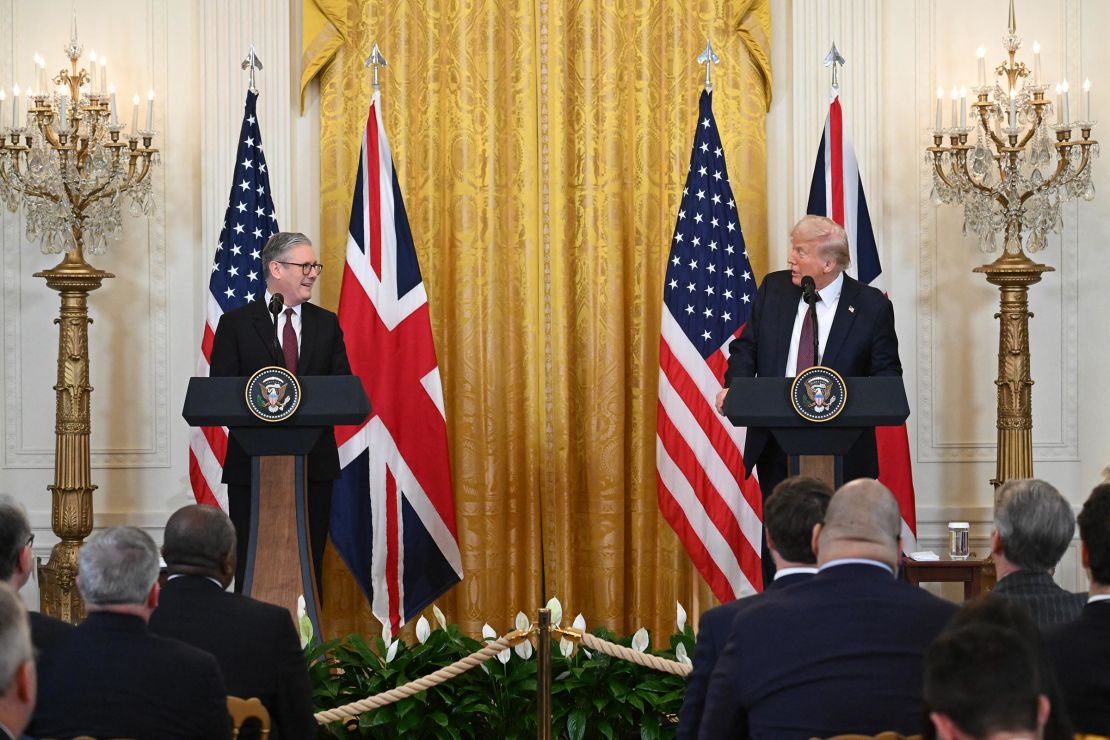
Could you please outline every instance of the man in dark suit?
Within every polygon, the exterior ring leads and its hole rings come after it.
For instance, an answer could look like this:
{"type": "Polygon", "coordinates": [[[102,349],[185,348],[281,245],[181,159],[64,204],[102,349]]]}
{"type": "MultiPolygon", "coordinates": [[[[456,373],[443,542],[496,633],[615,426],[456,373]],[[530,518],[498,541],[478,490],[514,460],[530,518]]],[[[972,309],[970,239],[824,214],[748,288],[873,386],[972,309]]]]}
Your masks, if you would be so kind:
{"type": "MultiPolygon", "coordinates": [[[[845,273],[851,261],[846,233],[836,222],[822,216],[806,215],[795,225],[790,234],[791,250],[788,260],[790,269],[767,274],[759,288],[748,320],[741,335],[730,344],[725,387],[717,396],[717,408],[721,412],[729,383],[736,377],[791,377],[817,363],[831,368],[844,377],[902,375],[892,304],[878,289],[862,284],[845,273]],[[802,279],[813,278],[818,297],[816,301],[818,355],[813,357],[813,333],[806,333],[809,320],[808,306],[803,299],[802,279]]],[[[756,467],[762,490],[769,493],[787,474],[787,456],[766,428],[748,428],[743,456],[747,475],[756,467]]],[[[844,458],[844,481],[864,477],[877,478],[879,473],[874,430],[867,430],[844,458]]],[[[764,546],[764,582],[770,582],[773,571],[764,546]]]]}
{"type": "Polygon", "coordinates": [[[136,527],[115,527],[93,534],[80,549],[78,587],[85,602],[87,618],[39,660],[38,702],[28,734],[38,737],[67,738],[77,736],[206,740],[230,737],[230,722],[226,702],[227,694],[215,657],[194,647],[148,633],[147,623],[158,602],[159,552],[151,537],[136,527]]]}
{"type": "MultiPolygon", "coordinates": [[[[266,707],[272,719],[271,740],[298,740],[316,737],[317,728],[305,659],[288,610],[225,591],[235,573],[235,530],[228,516],[215,507],[192,505],[176,511],[167,522],[162,553],[170,574],[150,623],[150,632],[182,641],[212,654],[217,659],[229,694],[243,698],[258,697],[266,707]]],[[[239,737],[249,737],[245,730],[239,737]]]]}
{"type": "Polygon", "coordinates": [[[921,731],[922,658],[925,650],[955,612],[956,606],[894,577],[900,554],[901,515],[896,500],[877,480],[859,479],[844,486],[833,496],[813,542],[820,570],[811,580],[763,595],[760,603],[736,616],[729,641],[711,677],[699,737],[714,740],[745,737],[790,738],[827,737],[846,733],[875,734],[888,729],[908,735],[921,731]]]}
{"type": "Polygon", "coordinates": [[[30,633],[26,610],[13,589],[0,583],[0,740],[13,740],[20,736],[30,719],[36,698],[36,677],[30,633]]]}
{"type": "Polygon", "coordinates": [[[1081,614],[1076,621],[1061,625],[1049,631],[1047,637],[1048,648],[1056,667],[1056,674],[1076,732],[1081,734],[1110,736],[1110,482],[1095,487],[1078,517],[1082,563],[1089,576],[1089,596],[1081,614]]]}
{"type": "Polygon", "coordinates": [[[991,550],[998,581],[991,594],[1017,601],[1029,610],[1038,626],[1042,629],[1072,621],[1078,617],[1086,600],[1084,595],[1066,591],[1054,582],[1051,573],[1070,545],[1075,529],[1075,519],[1070,504],[1053,486],[1041,480],[1009,480],[999,488],[996,499],[995,524],[991,537],[991,550]]]}
{"type": "MultiPolygon", "coordinates": [[[[34,563],[32,548],[34,538],[28,518],[22,505],[9,495],[0,494],[0,580],[17,592],[30,580],[34,563]]],[[[39,657],[73,629],[71,625],[55,618],[36,612],[29,612],[31,640],[39,657]]]]}
{"type": "MultiPolygon", "coordinates": [[[[827,484],[814,478],[797,476],[785,479],[767,500],[763,513],[769,540],[768,545],[776,566],[775,578],[764,593],[775,591],[809,579],[816,573],[816,556],[811,548],[815,527],[823,520],[832,491],[827,484]]],[[[760,594],[729,602],[707,610],[700,618],[692,672],[689,676],[679,717],[678,739],[697,737],[708,684],[720,653],[729,638],[734,620],[738,614],[760,602],[760,594]]]]}
{"type": "MultiPolygon", "coordinates": [[[[221,316],[214,336],[210,368],[210,376],[249,376],[264,366],[283,365],[297,375],[348,375],[351,371],[341,331],[336,314],[309,303],[313,286],[323,267],[317,260],[315,250],[307,237],[299,233],[281,232],[269,237],[261,255],[267,287],[263,300],[256,300],[221,316]],[[267,307],[274,294],[282,294],[284,307],[278,321],[277,334],[280,352],[274,349],[274,323],[267,307]]],[[[341,474],[333,431],[327,428],[308,455],[306,464],[308,524],[316,583],[322,594],[322,568],[330,517],[332,484],[341,474]]],[[[241,592],[247,559],[251,512],[251,477],[250,460],[232,432],[229,440],[222,479],[228,486],[229,512],[238,536],[236,590],[241,592]]]]}

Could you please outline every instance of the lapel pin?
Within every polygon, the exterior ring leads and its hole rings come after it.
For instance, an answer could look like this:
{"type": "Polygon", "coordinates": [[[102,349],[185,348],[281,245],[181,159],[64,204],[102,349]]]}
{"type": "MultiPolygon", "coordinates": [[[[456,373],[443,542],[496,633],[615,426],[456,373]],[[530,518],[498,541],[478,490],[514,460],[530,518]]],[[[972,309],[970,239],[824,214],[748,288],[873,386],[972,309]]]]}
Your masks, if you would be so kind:
{"type": "Polygon", "coordinates": [[[854,306],[850,305],[848,307],[848,311],[854,313],[855,311],[855,310],[854,306]]]}

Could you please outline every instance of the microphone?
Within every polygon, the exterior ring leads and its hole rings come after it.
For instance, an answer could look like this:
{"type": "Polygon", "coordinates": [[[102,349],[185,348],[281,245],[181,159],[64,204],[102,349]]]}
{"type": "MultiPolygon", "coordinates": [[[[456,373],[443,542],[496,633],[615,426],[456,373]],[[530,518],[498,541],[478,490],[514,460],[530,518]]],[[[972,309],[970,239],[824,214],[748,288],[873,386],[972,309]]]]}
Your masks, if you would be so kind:
{"type": "Polygon", "coordinates": [[[276,361],[279,366],[284,366],[284,356],[278,338],[278,317],[282,310],[284,305],[284,296],[280,293],[274,293],[271,297],[268,306],[268,310],[272,315],[273,323],[272,351],[276,361]]]}
{"type": "Polygon", "coordinates": [[[801,287],[803,291],[803,298],[806,303],[810,305],[813,305],[817,299],[816,288],[814,279],[810,276],[807,275],[802,277],[801,282],[801,287]]]}

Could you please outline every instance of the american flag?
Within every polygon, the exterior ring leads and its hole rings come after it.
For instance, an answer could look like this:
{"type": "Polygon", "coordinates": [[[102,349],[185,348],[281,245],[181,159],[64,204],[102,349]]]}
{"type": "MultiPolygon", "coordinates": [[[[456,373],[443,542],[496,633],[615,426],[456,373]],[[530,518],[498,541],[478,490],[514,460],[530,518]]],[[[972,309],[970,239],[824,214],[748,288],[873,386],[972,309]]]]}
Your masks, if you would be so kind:
{"type": "MultiPolygon", "coordinates": [[[[810,190],[807,213],[825,216],[839,223],[847,233],[852,263],[849,273],[862,283],[873,286],[887,293],[858,165],[849,135],[844,131],[842,109],[837,96],[831,102],[817,156],[810,190]]],[[[903,546],[907,553],[916,549],[916,527],[915,500],[906,424],[895,427],[876,427],[876,439],[881,482],[890,489],[899,503],[903,522],[903,546]]]]}
{"type": "Polygon", "coordinates": [[[394,631],[462,578],[461,558],[457,538],[442,387],[433,342],[426,294],[381,114],[380,93],[375,90],[362,143],[355,186],[338,314],[353,372],[361,378],[373,408],[371,417],[360,426],[335,427],[342,473],[334,488],[331,528],[332,541],[370,601],[373,614],[394,631]]]}
{"type": "Polygon", "coordinates": [[[757,287],[748,257],[726,168],[721,141],[711,107],[712,93],[703,92],[688,176],[683,191],[666,272],[661,330],[656,453],[658,498],[661,511],[682,542],[691,559],[720,601],[731,600],[761,589],[761,494],[756,477],[745,479],[742,453],[746,433],[715,411],[715,395],[721,390],[727,363],[727,347],[748,318],[757,287]]]}
{"type": "MultiPolygon", "coordinates": [[[[231,191],[222,229],[216,247],[206,299],[206,318],[196,376],[205,377],[209,375],[211,350],[215,331],[221,316],[226,312],[263,297],[266,289],[260,259],[263,245],[278,229],[256,113],[257,93],[248,91],[240,133],[231,191]]],[[[227,429],[223,427],[203,427],[190,429],[190,480],[197,503],[217,505],[227,511],[227,487],[220,482],[227,445],[227,429]]]]}

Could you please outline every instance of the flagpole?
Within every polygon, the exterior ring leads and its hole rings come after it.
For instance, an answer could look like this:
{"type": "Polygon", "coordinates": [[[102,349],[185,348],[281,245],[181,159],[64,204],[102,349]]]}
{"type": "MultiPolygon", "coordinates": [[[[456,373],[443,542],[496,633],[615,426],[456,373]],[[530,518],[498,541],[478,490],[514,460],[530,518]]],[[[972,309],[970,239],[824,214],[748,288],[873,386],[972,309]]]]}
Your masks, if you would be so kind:
{"type": "Polygon", "coordinates": [[[707,37],[707,43],[705,48],[696,59],[698,64],[705,64],[706,71],[704,87],[706,92],[713,92],[713,86],[711,78],[711,70],[713,64],[718,64],[720,60],[718,56],[713,49],[709,37],[707,37]]]}
{"type": "Polygon", "coordinates": [[[372,83],[374,90],[380,92],[379,68],[389,65],[380,50],[379,46],[375,41],[371,53],[365,61],[365,66],[373,69],[373,81],[372,83]]]}
{"type": "Polygon", "coordinates": [[[824,66],[831,67],[831,87],[830,98],[835,97],[839,94],[839,68],[844,65],[846,61],[837,48],[834,40],[830,49],[823,59],[824,66]]]}
{"type": "Polygon", "coordinates": [[[261,71],[263,68],[262,61],[258,58],[254,44],[252,43],[248,53],[241,64],[241,69],[249,69],[249,91],[257,95],[258,91],[255,84],[255,70],[261,71]]]}

